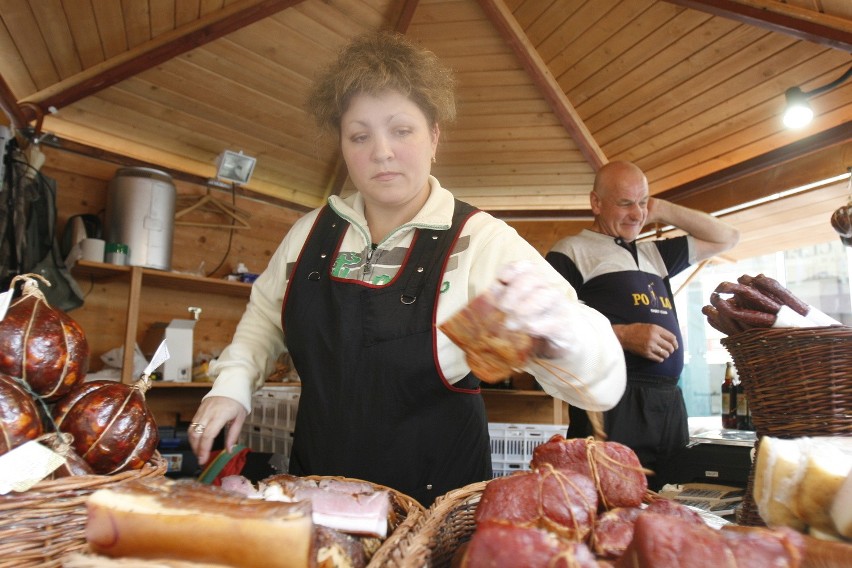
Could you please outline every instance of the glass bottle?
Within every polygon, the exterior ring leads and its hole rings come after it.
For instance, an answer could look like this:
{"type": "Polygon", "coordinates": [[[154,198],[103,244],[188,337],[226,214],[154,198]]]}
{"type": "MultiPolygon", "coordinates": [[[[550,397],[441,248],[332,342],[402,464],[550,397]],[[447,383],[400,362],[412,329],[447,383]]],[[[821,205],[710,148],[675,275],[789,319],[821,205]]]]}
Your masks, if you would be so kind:
{"type": "Polygon", "coordinates": [[[734,386],[732,362],[727,362],[724,378],[721,389],[722,400],[721,404],[722,422],[723,429],[737,429],[737,423],[736,387],[734,386]]]}
{"type": "Polygon", "coordinates": [[[749,430],[750,426],[748,402],[742,382],[736,382],[736,428],[739,430],[749,430]]]}

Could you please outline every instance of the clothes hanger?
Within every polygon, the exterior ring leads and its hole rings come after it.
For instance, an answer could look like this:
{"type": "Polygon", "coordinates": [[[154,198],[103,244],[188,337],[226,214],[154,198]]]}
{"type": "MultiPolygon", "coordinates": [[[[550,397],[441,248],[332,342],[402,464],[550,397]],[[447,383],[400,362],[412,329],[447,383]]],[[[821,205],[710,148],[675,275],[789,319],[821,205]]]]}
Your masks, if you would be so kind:
{"type": "Polygon", "coordinates": [[[174,217],[175,221],[175,225],[211,228],[223,228],[233,230],[242,230],[252,228],[248,222],[249,214],[212,196],[209,191],[193,204],[175,213],[174,217]],[[180,218],[193,211],[204,207],[208,211],[215,211],[223,214],[232,220],[232,224],[218,223],[211,223],[187,221],[179,221],[180,218]]]}

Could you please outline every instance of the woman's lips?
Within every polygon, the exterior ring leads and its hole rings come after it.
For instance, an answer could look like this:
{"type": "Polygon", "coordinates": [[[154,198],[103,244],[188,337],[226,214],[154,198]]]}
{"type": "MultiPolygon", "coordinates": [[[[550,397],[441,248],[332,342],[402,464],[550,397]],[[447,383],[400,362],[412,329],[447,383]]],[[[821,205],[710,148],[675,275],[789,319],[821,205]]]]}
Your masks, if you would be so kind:
{"type": "Polygon", "coordinates": [[[400,175],[396,172],[381,172],[372,178],[378,181],[389,181],[394,179],[400,175]]]}

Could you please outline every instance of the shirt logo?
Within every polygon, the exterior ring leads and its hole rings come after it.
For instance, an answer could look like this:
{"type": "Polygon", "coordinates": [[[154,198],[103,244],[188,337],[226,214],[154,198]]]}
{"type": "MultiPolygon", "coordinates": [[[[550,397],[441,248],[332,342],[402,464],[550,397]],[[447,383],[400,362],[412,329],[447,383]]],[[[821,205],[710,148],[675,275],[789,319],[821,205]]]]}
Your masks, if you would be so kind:
{"type": "Polygon", "coordinates": [[[644,306],[649,307],[657,311],[661,308],[664,310],[668,310],[672,308],[671,299],[666,296],[659,296],[655,291],[653,283],[649,283],[646,292],[632,293],[633,303],[634,306],[644,306]]]}

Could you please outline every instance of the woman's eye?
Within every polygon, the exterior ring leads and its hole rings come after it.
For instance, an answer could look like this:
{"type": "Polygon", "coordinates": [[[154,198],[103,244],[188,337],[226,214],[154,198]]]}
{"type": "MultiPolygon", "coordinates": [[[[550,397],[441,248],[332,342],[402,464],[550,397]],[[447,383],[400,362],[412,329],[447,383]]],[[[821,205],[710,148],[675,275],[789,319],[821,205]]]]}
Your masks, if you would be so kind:
{"type": "Polygon", "coordinates": [[[364,134],[358,134],[360,135],[355,135],[350,137],[350,140],[354,143],[362,143],[366,141],[368,137],[364,134]]]}
{"type": "Polygon", "coordinates": [[[396,135],[399,137],[404,137],[410,135],[412,131],[408,128],[400,128],[396,130],[396,135]]]}

